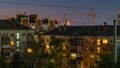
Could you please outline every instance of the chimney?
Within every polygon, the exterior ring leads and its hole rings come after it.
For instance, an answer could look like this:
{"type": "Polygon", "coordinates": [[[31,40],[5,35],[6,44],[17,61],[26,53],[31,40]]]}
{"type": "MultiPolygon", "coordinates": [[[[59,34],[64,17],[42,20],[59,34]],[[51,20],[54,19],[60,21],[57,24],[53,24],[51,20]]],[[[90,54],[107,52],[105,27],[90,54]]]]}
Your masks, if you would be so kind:
{"type": "Polygon", "coordinates": [[[62,31],[62,25],[61,25],[58,27],[59,31],[62,31]]]}
{"type": "Polygon", "coordinates": [[[106,31],[107,29],[107,22],[104,22],[104,25],[103,30],[106,31]]]}

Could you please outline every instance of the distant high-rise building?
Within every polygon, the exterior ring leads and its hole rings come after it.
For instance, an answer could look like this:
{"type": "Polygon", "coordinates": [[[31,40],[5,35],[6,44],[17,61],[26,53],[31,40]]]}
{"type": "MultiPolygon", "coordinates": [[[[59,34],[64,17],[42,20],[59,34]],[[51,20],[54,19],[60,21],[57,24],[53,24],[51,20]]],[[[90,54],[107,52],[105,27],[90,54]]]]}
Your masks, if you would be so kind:
{"type": "Polygon", "coordinates": [[[16,16],[16,20],[15,18],[14,22],[19,23],[23,25],[31,27],[32,29],[45,30],[50,30],[59,26],[60,25],[61,25],[59,20],[47,18],[42,19],[38,19],[38,18],[37,14],[32,14],[28,15],[24,14],[17,14],[16,16]]]}
{"type": "Polygon", "coordinates": [[[118,20],[117,18],[118,21],[119,26],[120,24],[120,9],[118,12],[118,20]]]}
{"type": "Polygon", "coordinates": [[[21,23],[22,25],[29,26],[29,22],[28,18],[21,18],[21,23]]]}

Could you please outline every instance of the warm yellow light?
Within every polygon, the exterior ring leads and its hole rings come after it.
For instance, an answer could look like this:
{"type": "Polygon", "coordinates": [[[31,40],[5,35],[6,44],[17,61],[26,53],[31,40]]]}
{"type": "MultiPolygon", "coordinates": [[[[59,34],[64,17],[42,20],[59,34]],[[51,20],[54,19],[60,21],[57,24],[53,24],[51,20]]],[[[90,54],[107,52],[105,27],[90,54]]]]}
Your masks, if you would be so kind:
{"type": "Polygon", "coordinates": [[[71,55],[71,59],[76,59],[77,55],[76,53],[71,53],[70,57],[71,55]]]}
{"type": "Polygon", "coordinates": [[[65,25],[70,26],[70,21],[67,21],[67,24],[65,25]]]}
{"type": "Polygon", "coordinates": [[[46,45],[46,48],[49,49],[49,45],[46,45]]]}
{"type": "Polygon", "coordinates": [[[97,39],[97,45],[100,46],[100,39],[97,39]]]}
{"type": "Polygon", "coordinates": [[[95,55],[93,54],[89,56],[91,57],[89,58],[95,58],[95,55]]]}
{"type": "Polygon", "coordinates": [[[10,45],[13,46],[14,46],[14,41],[10,41],[10,45]]]}
{"type": "Polygon", "coordinates": [[[32,48],[28,48],[27,51],[28,53],[32,53],[32,48]]]}
{"type": "Polygon", "coordinates": [[[63,46],[63,50],[66,50],[66,46],[63,46]]]}
{"type": "Polygon", "coordinates": [[[100,53],[100,47],[97,47],[97,53],[100,53]]]}
{"type": "Polygon", "coordinates": [[[103,44],[107,44],[108,43],[108,39],[103,39],[103,44]]]}

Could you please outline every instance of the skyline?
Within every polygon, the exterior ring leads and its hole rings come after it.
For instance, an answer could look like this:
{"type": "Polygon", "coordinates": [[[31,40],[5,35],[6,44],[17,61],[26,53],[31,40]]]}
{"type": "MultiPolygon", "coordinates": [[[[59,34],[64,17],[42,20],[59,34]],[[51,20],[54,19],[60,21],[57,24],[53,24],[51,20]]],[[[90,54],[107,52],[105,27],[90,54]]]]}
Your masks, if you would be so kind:
{"type": "Polygon", "coordinates": [[[0,19],[3,19],[9,17],[15,17],[16,13],[17,14],[23,13],[23,11],[26,11],[27,14],[38,14],[38,18],[47,18],[60,19],[62,22],[63,20],[65,12],[69,18],[70,17],[69,19],[73,19],[73,20],[75,19],[76,21],[72,21],[72,23],[71,24],[76,26],[77,25],[82,25],[82,23],[84,23],[83,25],[90,25],[91,23],[91,17],[84,16],[84,17],[82,16],[77,15],[80,13],[80,14],[83,13],[81,14],[91,13],[91,9],[94,8],[95,10],[94,9],[95,15],[95,25],[100,25],[104,23],[104,22],[108,22],[108,24],[112,24],[112,20],[116,18],[118,13],[118,9],[120,8],[119,5],[120,1],[104,1],[88,0],[82,0],[78,1],[68,0],[59,0],[61,1],[57,0],[44,0],[46,1],[42,0],[23,0],[19,1],[15,0],[8,1],[10,0],[1,0],[0,3],[0,19]]]}

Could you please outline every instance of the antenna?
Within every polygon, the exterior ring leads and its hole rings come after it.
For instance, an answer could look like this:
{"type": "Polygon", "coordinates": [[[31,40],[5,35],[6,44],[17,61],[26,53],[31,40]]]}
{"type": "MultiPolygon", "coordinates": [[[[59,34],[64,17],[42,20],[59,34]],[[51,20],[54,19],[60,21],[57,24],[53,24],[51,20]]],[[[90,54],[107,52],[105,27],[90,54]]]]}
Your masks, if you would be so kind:
{"type": "Polygon", "coordinates": [[[23,10],[23,14],[26,15],[26,10],[23,10]]]}

